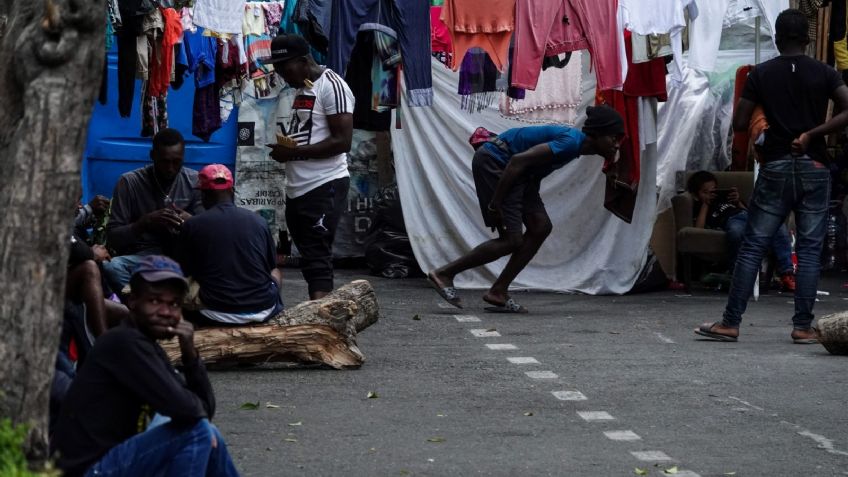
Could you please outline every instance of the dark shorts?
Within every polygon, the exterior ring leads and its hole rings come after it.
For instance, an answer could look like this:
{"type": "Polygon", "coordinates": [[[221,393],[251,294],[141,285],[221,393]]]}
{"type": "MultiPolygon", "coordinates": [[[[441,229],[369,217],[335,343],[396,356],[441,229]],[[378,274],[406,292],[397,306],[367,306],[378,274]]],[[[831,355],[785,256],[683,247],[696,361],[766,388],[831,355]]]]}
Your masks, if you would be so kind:
{"type": "MultiPolygon", "coordinates": [[[[541,179],[528,179],[514,185],[504,199],[501,209],[504,227],[509,234],[519,234],[523,233],[524,218],[531,214],[546,211],[540,195],[540,185],[541,179]]],[[[476,191],[486,227],[494,227],[489,218],[488,207],[494,195],[495,190],[505,167],[505,165],[492,156],[485,148],[479,148],[472,159],[472,170],[476,191]]]]}

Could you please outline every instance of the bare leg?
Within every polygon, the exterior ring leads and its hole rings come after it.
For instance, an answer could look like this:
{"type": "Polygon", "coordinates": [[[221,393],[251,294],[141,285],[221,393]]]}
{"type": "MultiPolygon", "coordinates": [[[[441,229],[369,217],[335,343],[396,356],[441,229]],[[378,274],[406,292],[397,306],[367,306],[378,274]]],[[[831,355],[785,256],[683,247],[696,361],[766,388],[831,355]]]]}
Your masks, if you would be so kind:
{"type": "Polygon", "coordinates": [[[486,295],[487,301],[500,304],[505,303],[508,299],[508,288],[515,278],[526,266],[535,255],[552,230],[552,224],[546,212],[542,211],[528,215],[525,219],[526,230],[522,244],[511,256],[507,264],[486,295]]]}
{"type": "Polygon", "coordinates": [[[70,298],[84,303],[86,307],[86,322],[93,335],[97,337],[107,330],[107,317],[105,299],[103,292],[100,271],[96,263],[92,260],[86,260],[67,272],[67,293],[70,298]]]}
{"type": "Polygon", "coordinates": [[[456,275],[464,271],[489,263],[513,252],[520,244],[522,239],[520,235],[507,235],[503,234],[498,238],[484,242],[456,260],[430,272],[431,276],[439,287],[446,287],[453,286],[453,280],[456,275]]]}

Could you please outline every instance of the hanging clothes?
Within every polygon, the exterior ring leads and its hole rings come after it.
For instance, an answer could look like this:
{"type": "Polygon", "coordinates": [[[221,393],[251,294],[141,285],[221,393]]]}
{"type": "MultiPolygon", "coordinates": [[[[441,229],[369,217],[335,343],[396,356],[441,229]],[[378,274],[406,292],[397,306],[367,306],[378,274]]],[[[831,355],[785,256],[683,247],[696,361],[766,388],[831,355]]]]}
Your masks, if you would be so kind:
{"type": "Polygon", "coordinates": [[[313,48],[326,55],[328,50],[332,7],[332,0],[297,0],[297,5],[294,12],[293,21],[297,24],[301,31],[302,35],[313,48]]]}
{"type": "Polygon", "coordinates": [[[492,105],[498,96],[497,82],[499,75],[497,67],[485,50],[475,47],[467,51],[459,69],[458,93],[461,97],[461,108],[469,112],[479,112],[492,105]]]}
{"type": "Polygon", "coordinates": [[[219,99],[219,90],[216,80],[217,39],[203,35],[204,29],[198,27],[195,33],[187,32],[183,35],[189,72],[193,74],[196,87],[193,106],[192,119],[192,134],[206,142],[210,140],[212,133],[221,127],[221,121],[219,99]]]}
{"type": "Polygon", "coordinates": [[[120,116],[128,118],[131,114],[134,95],[137,55],[137,45],[136,38],[142,34],[142,19],[157,7],[149,0],[123,0],[118,3],[118,8],[121,19],[121,28],[118,32],[117,38],[118,52],[118,107],[120,116]]]}
{"type": "Polygon", "coordinates": [[[272,37],[278,36],[278,34],[283,14],[283,5],[278,2],[260,2],[264,10],[266,21],[266,26],[268,29],[268,34],[272,37]]]}
{"type": "Polygon", "coordinates": [[[433,97],[431,65],[429,61],[431,54],[429,15],[429,6],[427,2],[419,0],[346,0],[333,2],[332,19],[328,64],[329,68],[342,74],[346,71],[357,33],[363,24],[374,24],[373,29],[383,29],[398,38],[403,64],[403,72],[410,106],[432,106],[433,97]]]}
{"type": "MultiPolygon", "coordinates": [[[[671,43],[671,36],[668,34],[659,34],[641,35],[637,33],[632,33],[631,43],[632,51],[632,63],[636,64],[648,62],[655,59],[670,56],[673,54],[671,43]]],[[[686,34],[682,35],[684,41],[686,38],[686,34]]],[[[684,51],[688,48],[684,46],[684,51]]]]}
{"type": "Polygon", "coordinates": [[[444,57],[443,63],[449,67],[453,67],[453,54],[452,56],[453,47],[450,32],[444,22],[441,20],[442,6],[430,6],[430,13],[431,37],[431,50],[433,54],[439,54],[444,57]]]}
{"type": "MultiPolygon", "coordinates": [[[[781,11],[789,8],[789,0],[751,0],[751,4],[756,10],[745,10],[738,16],[728,15],[728,10],[732,7],[731,0],[711,0],[707,2],[698,1],[697,6],[698,12],[697,17],[693,18],[690,25],[690,47],[688,59],[688,66],[699,71],[710,72],[714,70],[720,43],[722,26],[732,22],[737,22],[740,16],[744,19],[752,16],[761,16],[764,21],[764,25],[769,31],[774,32],[776,18],[781,11]]],[[[730,9],[731,13],[740,9],[730,9]]]]}
{"type": "Polygon", "coordinates": [[[245,0],[195,0],[193,22],[197,27],[201,27],[220,34],[237,34],[242,32],[242,21],[245,3],[245,0]]]}
{"type": "Polygon", "coordinates": [[[376,111],[372,107],[373,82],[372,71],[375,52],[374,30],[363,30],[358,33],[344,80],[346,81],[355,99],[353,114],[353,128],[371,131],[389,131],[391,122],[391,111],[376,111]]]}
{"type": "Polygon", "coordinates": [[[562,68],[549,68],[541,72],[536,90],[526,92],[523,100],[513,99],[506,95],[501,95],[500,110],[504,116],[529,122],[554,122],[574,126],[577,116],[577,112],[582,100],[582,60],[580,50],[572,53],[569,63],[562,68]]]}
{"type": "MultiPolygon", "coordinates": [[[[683,78],[683,32],[687,25],[687,15],[690,20],[697,18],[701,15],[699,6],[704,2],[695,3],[695,0],[620,0],[618,13],[621,27],[639,35],[654,35],[669,34],[674,60],[670,67],[672,81],[679,83],[683,78]]],[[[643,57],[640,44],[639,58],[643,57]]],[[[721,29],[721,25],[717,26],[719,36],[721,29]]],[[[649,52],[643,56],[650,57],[649,52]]],[[[725,2],[729,0],[718,0],[725,2]]]]}
{"type": "Polygon", "coordinates": [[[666,71],[665,62],[662,58],[657,58],[650,61],[637,64],[633,62],[633,51],[632,40],[636,37],[629,31],[625,31],[624,35],[626,52],[626,58],[628,62],[628,73],[623,86],[623,92],[625,95],[638,97],[654,97],[661,101],[667,101],[666,71]]]}
{"type": "Polygon", "coordinates": [[[824,0],[799,0],[798,5],[798,9],[806,16],[808,23],[808,34],[810,39],[810,43],[807,48],[807,55],[814,58],[816,57],[816,47],[818,32],[818,16],[819,10],[822,6],[824,0]]]}
{"type": "MultiPolygon", "coordinates": [[[[452,56],[458,59],[465,58],[466,52],[475,47],[483,49],[489,56],[499,71],[505,71],[508,60],[508,54],[510,42],[515,26],[515,0],[446,0],[442,9],[441,18],[450,33],[453,47],[452,56]]],[[[459,68],[459,64],[454,64],[454,71],[459,68]]]]}
{"type": "Polygon", "coordinates": [[[249,2],[245,4],[243,14],[242,29],[241,33],[244,35],[261,35],[270,34],[266,24],[266,19],[265,10],[260,2],[249,2]]]}
{"type": "Polygon", "coordinates": [[[150,77],[149,93],[154,96],[162,96],[167,94],[168,87],[171,82],[172,75],[174,70],[174,47],[180,42],[183,32],[179,14],[173,8],[160,8],[164,26],[159,53],[150,65],[150,77]]]}
{"type": "Polygon", "coordinates": [[[621,88],[624,79],[621,63],[623,48],[620,35],[610,33],[619,31],[616,16],[616,0],[516,0],[515,15],[515,46],[512,59],[514,65],[512,86],[533,90],[536,86],[544,57],[570,51],[589,49],[600,89],[621,88]]]}

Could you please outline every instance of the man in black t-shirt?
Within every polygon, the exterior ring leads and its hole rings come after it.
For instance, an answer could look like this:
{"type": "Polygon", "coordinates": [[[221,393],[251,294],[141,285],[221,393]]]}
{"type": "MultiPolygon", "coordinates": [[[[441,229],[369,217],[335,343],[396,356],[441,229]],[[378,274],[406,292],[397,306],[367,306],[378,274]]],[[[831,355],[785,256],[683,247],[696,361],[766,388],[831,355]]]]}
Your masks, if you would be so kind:
{"type": "Polygon", "coordinates": [[[200,309],[186,316],[197,325],[234,324],[246,324],[266,321],[282,311],[283,306],[279,289],[282,276],[276,266],[276,250],[273,238],[266,221],[255,212],[234,205],[233,177],[228,168],[220,164],[209,164],[199,172],[198,178],[204,212],[187,220],[182,228],[177,255],[184,270],[199,286],[200,309]]]}
{"type": "Polygon", "coordinates": [[[215,411],[214,393],[193,341],[193,327],[181,318],[181,304],[188,285],[179,266],[167,257],[152,255],[143,257],[130,279],[131,291],[129,302],[130,316],[121,324],[99,337],[66,395],[51,444],[57,455],[57,464],[67,477],[103,475],[140,476],[164,475],[199,476],[238,476],[221,435],[209,422],[215,411]],[[178,374],[156,340],[178,338],[181,353],[182,376],[178,374]],[[170,418],[166,424],[147,426],[154,415],[170,418]]]}
{"type": "Polygon", "coordinates": [[[698,335],[717,341],[737,341],[739,325],[757,277],[760,263],[771,239],[790,211],[795,213],[798,267],[796,275],[795,309],[791,337],[796,344],[817,343],[818,334],[812,325],[820,268],[820,255],[824,237],[830,189],[830,173],[826,166],[825,135],[843,130],[848,124],[848,89],[835,69],[804,55],[809,40],[806,17],[798,10],[790,9],[779,14],[775,24],[775,40],[781,55],[755,67],[750,73],[735,111],[733,125],[734,131],[747,131],[755,106],[762,106],[769,125],[760,151],[763,162],[750,204],[749,218],[738,255],[727,304],[722,321],[703,324],[694,331],[698,335]],[[841,112],[826,121],[829,99],[835,101],[841,112]]]}

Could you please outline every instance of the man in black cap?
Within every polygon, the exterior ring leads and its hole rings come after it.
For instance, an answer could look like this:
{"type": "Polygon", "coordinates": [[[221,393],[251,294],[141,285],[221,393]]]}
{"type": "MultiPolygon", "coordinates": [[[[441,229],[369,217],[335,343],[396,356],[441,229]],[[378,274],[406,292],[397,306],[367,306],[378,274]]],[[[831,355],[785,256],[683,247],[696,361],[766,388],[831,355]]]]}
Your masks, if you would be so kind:
{"type": "Polygon", "coordinates": [[[485,309],[492,312],[527,313],[526,309],[508,296],[508,287],[537,252],[552,230],[552,225],[539,193],[541,180],[552,172],[582,155],[601,155],[608,163],[614,160],[624,133],[623,120],[615,110],[607,107],[588,107],[586,123],[581,131],[567,126],[549,125],[510,129],[496,136],[482,133],[479,128],[469,141],[475,150],[472,165],[474,182],[485,224],[498,232],[498,238],[486,241],[458,259],[430,272],[428,278],[441,296],[450,304],[462,309],[462,304],[453,284],[454,277],[463,271],[489,263],[507,255],[511,255],[507,265],[482,299],[491,305],[485,309]]]}
{"type": "Polygon", "coordinates": [[[333,290],[332,247],[336,229],[347,198],[350,182],[347,163],[347,154],[351,147],[353,123],[354,96],[345,81],[333,71],[316,64],[310,53],[308,43],[299,35],[281,35],[273,39],[271,44],[272,56],[265,62],[272,64],[289,86],[297,89],[288,126],[282,127],[282,135],[277,144],[269,144],[271,158],[286,165],[286,221],[289,232],[301,256],[301,271],[308,285],[310,299],[321,298],[333,290]]]}
{"type": "Polygon", "coordinates": [[[215,412],[215,397],[204,366],[194,345],[192,325],[181,319],[181,305],[188,285],[178,264],[165,256],[149,255],[141,259],[130,280],[129,317],[120,325],[106,332],[98,338],[62,402],[57,426],[51,444],[57,454],[57,464],[65,476],[100,475],[144,476],[159,475],[204,476],[238,476],[221,435],[209,421],[215,412]],[[157,341],[177,338],[181,352],[182,376],[178,374],[157,341]],[[155,415],[158,422],[169,421],[160,425],[149,425],[155,415]]]}

